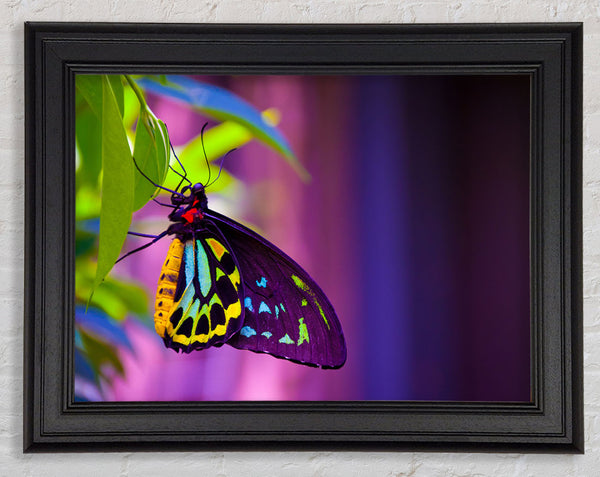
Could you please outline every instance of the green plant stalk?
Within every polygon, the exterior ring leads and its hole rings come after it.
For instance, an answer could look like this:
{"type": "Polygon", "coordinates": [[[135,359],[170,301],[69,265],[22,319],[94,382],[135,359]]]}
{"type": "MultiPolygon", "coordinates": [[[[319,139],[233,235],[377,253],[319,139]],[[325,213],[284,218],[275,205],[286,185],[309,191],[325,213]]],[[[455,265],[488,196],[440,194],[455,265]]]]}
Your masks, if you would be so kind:
{"type": "Polygon", "coordinates": [[[149,111],[148,105],[147,104],[143,93],[139,87],[136,83],[131,77],[130,75],[123,75],[128,83],[130,87],[131,87],[139,101],[141,109],[145,111],[149,111]]]}

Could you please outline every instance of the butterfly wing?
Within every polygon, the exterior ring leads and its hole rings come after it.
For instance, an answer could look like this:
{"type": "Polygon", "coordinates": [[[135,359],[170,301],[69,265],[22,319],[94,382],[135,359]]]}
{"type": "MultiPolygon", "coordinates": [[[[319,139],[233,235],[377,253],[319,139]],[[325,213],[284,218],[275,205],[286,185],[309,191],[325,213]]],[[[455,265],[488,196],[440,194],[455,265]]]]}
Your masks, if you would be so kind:
{"type": "Polygon", "coordinates": [[[206,227],[195,232],[186,240],[175,238],[171,244],[158,283],[155,307],[155,329],[163,339],[167,347],[188,353],[194,350],[222,344],[241,329],[243,322],[243,305],[244,292],[239,267],[226,240],[215,226],[206,222],[206,227]]]}
{"type": "Polygon", "coordinates": [[[340,368],[346,360],[346,347],[341,325],[329,300],[312,278],[294,261],[275,246],[248,228],[214,211],[207,211],[204,216],[214,222],[230,245],[242,272],[244,292],[244,322],[241,330],[230,338],[226,343],[236,348],[265,353],[304,364],[329,368],[340,368]]]}

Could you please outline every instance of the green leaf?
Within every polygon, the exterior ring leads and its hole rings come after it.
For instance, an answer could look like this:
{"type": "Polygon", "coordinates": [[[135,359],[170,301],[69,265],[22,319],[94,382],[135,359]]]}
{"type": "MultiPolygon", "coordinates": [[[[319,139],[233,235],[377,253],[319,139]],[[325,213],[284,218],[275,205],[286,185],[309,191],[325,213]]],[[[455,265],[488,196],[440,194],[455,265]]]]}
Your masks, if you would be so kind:
{"type": "Polygon", "coordinates": [[[90,75],[80,74],[76,76],[76,88],[87,102],[96,116],[100,118],[102,114],[102,99],[103,95],[102,82],[102,75],[90,75]]]}
{"type": "MultiPolygon", "coordinates": [[[[76,190],[75,211],[75,215],[76,221],[86,220],[99,217],[100,213],[100,207],[99,192],[97,189],[86,186],[81,186],[76,190]]],[[[101,147],[99,149],[101,152],[101,147]]]]}
{"type": "Polygon", "coordinates": [[[75,251],[76,257],[90,253],[94,248],[97,237],[96,235],[88,232],[76,229],[75,251]]]}
{"type": "Polygon", "coordinates": [[[102,77],[102,157],[103,171],[98,258],[96,274],[92,289],[99,285],[115,264],[127,235],[132,215],[134,183],[134,167],[129,146],[116,99],[108,78],[102,77]]]}
{"type": "Polygon", "coordinates": [[[83,96],[99,119],[102,113],[103,89],[103,80],[107,79],[111,86],[115,99],[117,103],[120,117],[123,117],[124,111],[124,90],[121,75],[96,75],[78,74],[76,77],[76,90],[83,96]]]}
{"type": "Polygon", "coordinates": [[[167,127],[163,121],[159,119],[156,119],[157,126],[156,130],[158,134],[155,135],[156,140],[157,156],[159,168],[160,180],[157,184],[162,184],[164,181],[168,172],[168,166],[171,158],[170,151],[171,153],[170,142],[167,127]]]}
{"type": "Polygon", "coordinates": [[[129,87],[124,88],[124,108],[123,123],[126,130],[132,129],[135,123],[139,116],[140,110],[140,104],[135,93],[130,86],[129,87]]]}
{"type": "Polygon", "coordinates": [[[146,290],[140,285],[109,276],[99,285],[90,298],[94,277],[93,265],[85,257],[79,256],[76,261],[76,282],[75,292],[76,302],[89,304],[88,311],[95,306],[117,321],[121,321],[133,314],[145,319],[149,315],[146,290]]]}
{"type": "Polygon", "coordinates": [[[124,90],[121,75],[106,75],[109,81],[117,102],[119,110],[120,116],[123,117],[124,115],[124,90]]]}
{"type": "Polygon", "coordinates": [[[133,210],[137,210],[144,206],[156,192],[156,188],[152,183],[160,185],[164,182],[170,154],[168,134],[164,123],[156,118],[149,109],[141,109],[137,127],[133,154],[138,168],[144,173],[146,177],[135,170],[135,182],[133,210]]]}
{"type": "Polygon", "coordinates": [[[133,155],[138,168],[149,178],[147,179],[135,169],[134,173],[134,193],[133,210],[137,210],[145,205],[150,198],[154,195],[156,188],[148,179],[157,184],[159,183],[159,168],[158,164],[156,142],[154,138],[155,133],[150,115],[147,111],[142,109],[137,123],[133,155]]]}
{"type": "MultiPolygon", "coordinates": [[[[99,292],[103,289],[115,297],[125,306],[126,312],[141,315],[147,315],[149,311],[148,308],[148,301],[146,293],[140,286],[130,283],[114,280],[106,280],[97,291],[99,292]]],[[[118,319],[123,319],[126,317],[122,315],[123,316],[114,316],[118,319]]]]}
{"type": "Polygon", "coordinates": [[[76,179],[77,189],[83,186],[87,185],[95,189],[98,187],[99,176],[102,168],[101,147],[101,123],[97,116],[88,105],[87,102],[83,102],[77,112],[76,119],[76,139],[79,150],[80,163],[77,172],[76,179]]]}
{"type": "Polygon", "coordinates": [[[123,321],[127,316],[129,311],[128,307],[119,296],[116,296],[111,287],[107,287],[108,277],[95,291],[89,303],[89,307],[96,307],[104,311],[107,315],[111,316],[114,320],[123,321]]]}
{"type": "MultiPolygon", "coordinates": [[[[102,168],[101,147],[101,140],[102,126],[101,122],[102,110],[102,75],[76,75],[76,94],[79,100],[75,102],[78,106],[76,117],[76,138],[79,149],[81,162],[76,178],[77,186],[86,185],[97,187],[99,175],[102,168]]],[[[121,75],[105,75],[111,85],[118,105],[120,116],[124,115],[124,90],[121,75]]]]}

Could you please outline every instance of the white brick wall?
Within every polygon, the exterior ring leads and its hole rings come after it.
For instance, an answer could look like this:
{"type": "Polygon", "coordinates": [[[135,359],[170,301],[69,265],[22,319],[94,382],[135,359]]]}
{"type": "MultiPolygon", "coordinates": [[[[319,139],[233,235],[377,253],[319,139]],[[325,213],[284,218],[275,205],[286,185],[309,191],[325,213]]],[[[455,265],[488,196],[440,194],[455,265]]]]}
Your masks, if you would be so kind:
{"type": "Polygon", "coordinates": [[[243,476],[406,476],[425,477],[448,476],[600,476],[600,294],[600,97],[600,0],[308,0],[186,0],[177,2],[153,0],[96,0],[92,2],[71,0],[1,0],[0,12],[0,201],[0,273],[4,278],[0,291],[1,318],[0,349],[0,476],[121,476],[125,477],[162,475],[243,476]],[[585,21],[584,128],[584,275],[586,456],[490,454],[305,452],[244,453],[238,452],[63,454],[22,455],[22,333],[23,133],[23,22],[29,20],[50,21],[249,22],[326,22],[413,23],[436,22],[520,22],[585,21]]]}

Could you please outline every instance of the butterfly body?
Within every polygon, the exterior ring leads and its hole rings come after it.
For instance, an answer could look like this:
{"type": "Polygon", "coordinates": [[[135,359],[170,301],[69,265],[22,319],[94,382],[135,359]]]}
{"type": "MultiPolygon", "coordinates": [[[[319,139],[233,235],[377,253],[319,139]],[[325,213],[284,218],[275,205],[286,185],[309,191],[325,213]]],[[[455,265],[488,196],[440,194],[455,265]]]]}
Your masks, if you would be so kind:
{"type": "Polygon", "coordinates": [[[226,343],[234,347],[271,355],[307,365],[338,369],[346,361],[346,347],[340,323],[330,302],[312,278],[294,261],[270,242],[244,226],[209,209],[203,184],[186,187],[171,197],[174,209],[168,217],[172,222],[165,234],[174,236],[162,268],[157,288],[155,311],[155,328],[167,347],[186,353],[226,343]]]}

